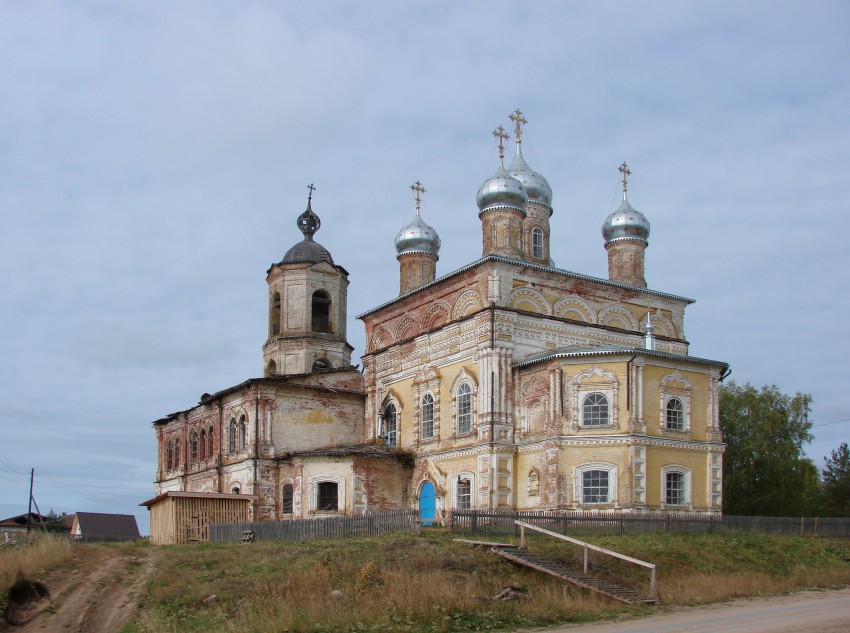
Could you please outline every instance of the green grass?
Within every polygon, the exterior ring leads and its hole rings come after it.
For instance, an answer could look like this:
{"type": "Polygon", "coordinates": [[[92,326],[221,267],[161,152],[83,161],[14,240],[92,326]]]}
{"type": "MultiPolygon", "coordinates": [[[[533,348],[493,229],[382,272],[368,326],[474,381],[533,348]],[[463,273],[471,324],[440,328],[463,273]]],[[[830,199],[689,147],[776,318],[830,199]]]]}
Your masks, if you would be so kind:
{"type": "MultiPolygon", "coordinates": [[[[648,610],[618,603],[572,588],[565,589],[557,579],[510,564],[484,549],[453,542],[450,535],[430,534],[420,537],[399,534],[378,539],[281,544],[264,543],[165,547],[156,571],[147,587],[137,616],[124,633],[268,631],[395,631],[430,632],[506,630],[592,620],[648,610]],[[530,599],[505,603],[491,599],[505,586],[526,587],[530,599]],[[333,590],[342,591],[342,597],[332,597],[333,590]]],[[[850,580],[850,542],[797,537],[649,535],[645,536],[589,538],[594,543],[658,564],[658,591],[664,605],[698,604],[740,596],[787,592],[807,588],[846,585],[850,580]]],[[[591,572],[648,589],[648,571],[592,554],[591,572]]],[[[538,537],[530,539],[530,550],[580,566],[581,548],[538,537]]]]}

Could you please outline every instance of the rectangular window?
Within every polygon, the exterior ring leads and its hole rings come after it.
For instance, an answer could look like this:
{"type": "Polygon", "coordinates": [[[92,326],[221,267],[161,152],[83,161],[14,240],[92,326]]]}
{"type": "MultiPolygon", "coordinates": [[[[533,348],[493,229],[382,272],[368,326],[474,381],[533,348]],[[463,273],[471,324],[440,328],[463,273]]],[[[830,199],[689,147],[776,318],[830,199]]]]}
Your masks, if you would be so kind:
{"type": "Polygon", "coordinates": [[[334,482],[320,482],[318,485],[318,497],[317,510],[322,511],[338,511],[338,484],[334,482]]]}
{"type": "Polygon", "coordinates": [[[434,402],[433,397],[429,394],[427,394],[422,400],[421,408],[422,426],[422,439],[429,439],[434,437],[434,402]]]}
{"type": "Polygon", "coordinates": [[[666,489],[665,500],[667,505],[681,506],[685,504],[685,474],[678,472],[668,472],[665,477],[666,489]]]}
{"type": "Polygon", "coordinates": [[[458,435],[462,435],[470,433],[472,429],[472,398],[471,389],[467,383],[463,383],[458,390],[457,397],[457,431],[458,435]]]}
{"type": "Polygon", "coordinates": [[[462,510],[467,510],[471,509],[471,481],[467,479],[459,479],[457,483],[457,509],[462,510]]]}
{"type": "Polygon", "coordinates": [[[583,503],[588,504],[600,504],[609,503],[609,472],[606,470],[589,470],[583,472],[582,489],[582,495],[583,503]]]}

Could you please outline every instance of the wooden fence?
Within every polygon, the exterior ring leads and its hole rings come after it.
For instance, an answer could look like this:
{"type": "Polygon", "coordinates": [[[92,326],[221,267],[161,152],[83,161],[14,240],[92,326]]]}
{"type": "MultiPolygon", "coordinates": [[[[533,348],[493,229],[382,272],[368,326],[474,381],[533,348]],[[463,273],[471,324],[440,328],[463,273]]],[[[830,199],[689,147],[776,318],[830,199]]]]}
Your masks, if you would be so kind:
{"type": "Polygon", "coordinates": [[[317,539],[343,539],[357,537],[373,537],[392,532],[407,532],[418,534],[420,530],[420,519],[418,510],[392,510],[388,511],[347,516],[319,517],[301,520],[275,521],[217,524],[210,526],[210,542],[241,541],[246,532],[253,532],[253,541],[301,541],[317,539]]]}
{"type": "Polygon", "coordinates": [[[499,511],[455,510],[451,516],[451,528],[454,533],[475,536],[519,536],[519,529],[513,522],[519,520],[531,523],[561,534],[578,535],[628,535],[652,533],[737,533],[814,536],[829,537],[850,537],[850,518],[715,516],[693,513],[639,513],[576,511],[499,511]]]}

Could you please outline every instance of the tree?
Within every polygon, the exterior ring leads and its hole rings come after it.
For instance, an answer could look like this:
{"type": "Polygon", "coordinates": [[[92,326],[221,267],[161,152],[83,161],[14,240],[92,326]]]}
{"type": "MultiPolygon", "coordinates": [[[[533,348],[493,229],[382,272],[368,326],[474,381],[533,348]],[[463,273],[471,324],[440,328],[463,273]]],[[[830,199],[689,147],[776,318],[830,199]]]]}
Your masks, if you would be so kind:
{"type": "Polygon", "coordinates": [[[798,393],[792,397],[782,393],[775,385],[765,386],[759,390],[749,384],[738,385],[733,381],[721,388],[720,409],[720,421],[726,447],[724,458],[724,512],[731,515],[802,516],[816,512],[819,489],[818,470],[814,463],[803,455],[803,447],[813,439],[809,431],[812,425],[808,418],[812,399],[811,395],[798,393]]]}
{"type": "Polygon", "coordinates": [[[822,475],[822,491],[824,510],[829,516],[850,516],[850,451],[846,442],[841,444],[837,450],[832,450],[829,458],[825,458],[825,465],[822,475]]]}

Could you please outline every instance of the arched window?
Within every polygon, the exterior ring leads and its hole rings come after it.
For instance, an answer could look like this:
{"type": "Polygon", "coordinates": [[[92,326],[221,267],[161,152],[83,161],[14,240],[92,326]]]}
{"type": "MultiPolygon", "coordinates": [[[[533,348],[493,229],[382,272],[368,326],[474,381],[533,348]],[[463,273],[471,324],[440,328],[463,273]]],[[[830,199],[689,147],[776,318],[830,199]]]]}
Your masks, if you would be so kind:
{"type": "Polygon", "coordinates": [[[395,404],[391,403],[385,407],[383,418],[385,440],[387,446],[397,446],[398,441],[397,412],[395,404]]]}
{"type": "Polygon", "coordinates": [[[275,375],[277,371],[276,364],[274,360],[269,360],[269,361],[267,365],[267,376],[271,376],[275,375]]]}
{"type": "Polygon", "coordinates": [[[235,453],[237,448],[237,426],[235,418],[232,418],[229,424],[229,453],[235,453]]]}
{"type": "Polygon", "coordinates": [[[604,394],[597,392],[589,394],[584,398],[582,408],[583,417],[581,422],[585,426],[605,426],[609,424],[609,403],[607,398],[604,394]]]}
{"type": "Polygon", "coordinates": [[[421,435],[422,439],[431,439],[434,435],[434,398],[429,392],[423,396],[421,403],[421,435]]]}
{"type": "Polygon", "coordinates": [[[280,332],[281,299],[279,292],[275,292],[272,296],[270,312],[270,336],[277,336],[280,332]]]}
{"type": "Polygon", "coordinates": [[[457,479],[456,496],[456,509],[461,510],[468,510],[472,508],[471,497],[471,480],[465,477],[461,477],[457,479]]]}
{"type": "Polygon", "coordinates": [[[174,451],[173,468],[178,468],[181,462],[180,457],[180,442],[179,438],[175,440],[174,451]]]}
{"type": "Polygon", "coordinates": [[[320,358],[315,360],[312,367],[312,371],[315,372],[321,370],[325,370],[332,369],[332,366],[329,360],[325,358],[320,358]]]}
{"type": "Polygon", "coordinates": [[[282,490],[282,514],[293,514],[293,485],[289,483],[283,485],[282,490]]]}
{"type": "Polygon", "coordinates": [[[206,436],[206,430],[202,430],[200,435],[199,446],[199,459],[203,462],[206,458],[206,449],[207,445],[206,436]]]}
{"type": "Polygon", "coordinates": [[[173,468],[174,448],[173,442],[170,439],[167,444],[166,455],[166,463],[165,465],[167,471],[173,468]]]}
{"type": "Polygon", "coordinates": [[[246,419],[244,415],[241,415],[239,423],[239,450],[245,450],[246,446],[247,428],[246,419]]]}
{"type": "Polygon", "coordinates": [[[212,425],[208,429],[208,434],[207,438],[208,442],[208,456],[211,457],[215,454],[214,447],[214,431],[212,425]]]}
{"type": "Polygon", "coordinates": [[[532,469],[528,475],[528,496],[538,496],[540,488],[540,480],[538,471],[536,469],[532,469]]]}
{"type": "Polygon", "coordinates": [[[231,487],[231,493],[234,494],[240,494],[240,488],[238,485],[231,487]]]}
{"type": "Polygon", "coordinates": [[[542,229],[536,226],[532,231],[532,256],[537,259],[543,259],[544,255],[544,233],[542,229]]]}
{"type": "Polygon", "coordinates": [[[191,462],[197,462],[199,453],[199,440],[197,432],[193,431],[191,435],[190,442],[190,448],[191,462]]]}
{"type": "Polygon", "coordinates": [[[472,390],[470,384],[465,382],[458,386],[456,403],[457,419],[457,434],[462,435],[470,433],[472,429],[472,390]]]}
{"type": "Polygon", "coordinates": [[[684,407],[681,400],[678,398],[673,397],[667,400],[665,417],[666,423],[666,429],[671,430],[681,431],[685,430],[685,416],[684,407]]]}
{"type": "Polygon", "coordinates": [[[318,290],[313,293],[311,305],[312,309],[311,316],[311,327],[312,331],[317,332],[330,333],[330,312],[331,300],[329,296],[325,291],[318,290]]]}

